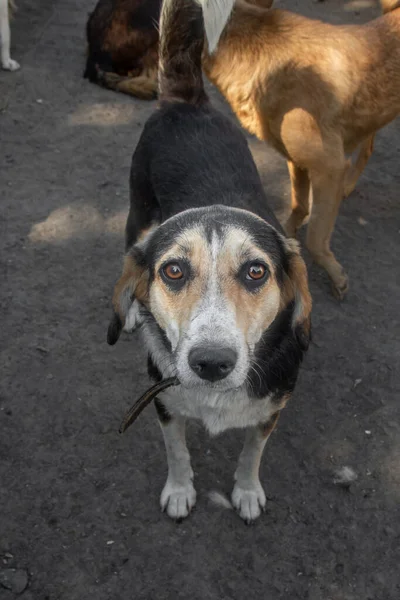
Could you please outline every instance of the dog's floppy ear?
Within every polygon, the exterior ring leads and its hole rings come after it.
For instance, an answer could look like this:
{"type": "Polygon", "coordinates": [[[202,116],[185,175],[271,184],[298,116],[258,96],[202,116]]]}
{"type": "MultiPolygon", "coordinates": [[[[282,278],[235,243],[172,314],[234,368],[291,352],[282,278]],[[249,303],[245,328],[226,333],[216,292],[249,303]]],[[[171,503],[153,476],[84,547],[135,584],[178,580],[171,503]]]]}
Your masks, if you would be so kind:
{"type": "Polygon", "coordinates": [[[312,299],[309,291],[307,269],[305,263],[300,254],[298,243],[293,239],[285,239],[285,244],[287,253],[288,263],[283,286],[282,302],[283,304],[282,308],[293,300],[295,305],[293,316],[293,330],[300,346],[303,350],[307,350],[311,337],[311,321],[312,299]]]}
{"type": "Polygon", "coordinates": [[[125,324],[128,313],[131,308],[134,301],[137,300],[146,306],[148,295],[148,282],[149,276],[142,252],[138,248],[134,247],[125,257],[122,275],[115,286],[112,301],[114,313],[109,325],[107,335],[107,344],[114,345],[118,340],[121,332],[125,324]]]}

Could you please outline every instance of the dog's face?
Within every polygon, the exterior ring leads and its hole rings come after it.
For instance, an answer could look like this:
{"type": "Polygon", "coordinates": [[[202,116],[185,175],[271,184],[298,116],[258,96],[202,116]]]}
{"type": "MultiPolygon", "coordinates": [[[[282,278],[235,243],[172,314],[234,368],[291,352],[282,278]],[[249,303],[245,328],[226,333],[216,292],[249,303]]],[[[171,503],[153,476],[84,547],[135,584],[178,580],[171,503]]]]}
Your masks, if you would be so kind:
{"type": "Polygon", "coordinates": [[[121,327],[134,297],[145,307],[165,334],[170,343],[176,373],[183,386],[209,386],[221,390],[237,388],[244,384],[248,375],[255,346],[283,308],[293,299],[297,303],[292,327],[301,329],[299,335],[307,338],[311,305],[307,284],[306,270],[295,243],[289,242],[268,224],[251,213],[235,209],[215,207],[186,211],[166,221],[135,246],[126,258],[124,274],[116,287],[114,305],[121,327]],[[293,278],[293,262],[295,260],[297,272],[293,278]]]}

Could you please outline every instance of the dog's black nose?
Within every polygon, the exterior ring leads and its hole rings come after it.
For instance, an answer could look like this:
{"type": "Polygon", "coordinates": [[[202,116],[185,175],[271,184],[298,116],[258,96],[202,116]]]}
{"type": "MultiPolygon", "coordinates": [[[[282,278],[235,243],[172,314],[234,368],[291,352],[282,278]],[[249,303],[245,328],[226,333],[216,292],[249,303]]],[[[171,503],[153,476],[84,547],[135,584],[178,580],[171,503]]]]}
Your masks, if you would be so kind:
{"type": "Polygon", "coordinates": [[[191,368],[200,378],[213,382],[223,379],[229,375],[235,367],[237,360],[237,354],[234,350],[227,348],[210,348],[198,347],[190,351],[189,356],[189,364],[191,368]]]}

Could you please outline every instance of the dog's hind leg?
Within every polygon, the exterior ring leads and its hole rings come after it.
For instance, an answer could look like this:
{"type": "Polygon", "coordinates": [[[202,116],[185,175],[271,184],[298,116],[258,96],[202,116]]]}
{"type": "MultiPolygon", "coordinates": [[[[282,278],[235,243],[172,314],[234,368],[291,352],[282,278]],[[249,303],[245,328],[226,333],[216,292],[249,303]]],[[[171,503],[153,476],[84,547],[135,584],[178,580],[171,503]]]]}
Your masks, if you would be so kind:
{"type": "Polygon", "coordinates": [[[306,245],[314,261],[326,270],[332,282],[333,293],[339,300],[343,299],[348,289],[348,278],[343,268],[336,259],[330,247],[330,241],[341,202],[343,189],[343,175],[345,167],[344,153],[342,161],[328,163],[328,158],[323,172],[321,167],[315,172],[310,171],[313,195],[313,206],[307,229],[306,245]]]}
{"type": "Polygon", "coordinates": [[[346,199],[353,191],[360,176],[367,164],[372,154],[373,150],[375,133],[364,140],[361,145],[355,163],[352,163],[351,159],[348,160],[346,164],[346,169],[344,179],[344,183],[343,194],[346,199]]]}
{"type": "Polygon", "coordinates": [[[173,519],[179,521],[188,516],[196,501],[196,492],[193,485],[193,471],[191,467],[189,452],[187,448],[185,437],[185,419],[182,417],[171,417],[165,412],[160,411],[163,404],[159,403],[157,409],[162,430],[166,449],[168,465],[168,477],[160,498],[161,509],[167,512],[168,516],[173,519]]]}
{"type": "Polygon", "coordinates": [[[98,70],[98,82],[102,84],[104,87],[145,100],[151,100],[157,98],[157,68],[145,70],[141,75],[135,77],[121,76],[113,72],[107,72],[98,70]]]}
{"type": "Polygon", "coordinates": [[[0,26],[1,48],[1,63],[3,69],[11,71],[17,71],[20,67],[19,63],[10,57],[10,32],[9,15],[8,0],[0,0],[0,26]]]}
{"type": "Polygon", "coordinates": [[[246,434],[244,446],[239,458],[238,465],[235,474],[235,485],[231,496],[232,504],[244,521],[249,524],[259,517],[266,504],[266,498],[265,493],[259,480],[259,469],[264,447],[278,420],[279,412],[276,412],[265,425],[246,429],[246,434]]]}
{"type": "MultiPolygon", "coordinates": [[[[279,134],[285,145],[286,152],[293,162],[306,170],[310,179],[312,191],[312,208],[307,230],[306,244],[315,262],[326,270],[333,283],[333,290],[336,297],[342,300],[347,290],[347,276],[343,268],[336,260],[330,248],[330,240],[334,227],[340,204],[343,198],[343,181],[346,164],[342,137],[334,130],[321,127],[313,116],[302,109],[294,109],[285,114],[281,124],[279,134]]],[[[303,182],[303,190],[307,189],[303,182]]]]}
{"type": "Polygon", "coordinates": [[[293,162],[288,161],[288,167],[291,183],[291,205],[292,211],[285,225],[286,234],[290,237],[295,237],[298,229],[299,229],[309,214],[310,194],[310,179],[307,171],[298,167],[293,162]]]}

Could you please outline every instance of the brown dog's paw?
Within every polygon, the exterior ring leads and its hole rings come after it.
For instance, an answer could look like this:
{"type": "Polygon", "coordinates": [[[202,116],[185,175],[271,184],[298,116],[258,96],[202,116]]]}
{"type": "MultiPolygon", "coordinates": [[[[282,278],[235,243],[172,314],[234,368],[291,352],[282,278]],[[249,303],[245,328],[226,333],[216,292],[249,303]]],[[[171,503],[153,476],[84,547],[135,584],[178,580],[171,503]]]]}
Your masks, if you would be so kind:
{"type": "Polygon", "coordinates": [[[110,89],[116,89],[117,84],[121,82],[122,77],[113,72],[103,71],[97,66],[96,67],[99,82],[103,84],[106,87],[110,89]]]}
{"type": "Polygon", "coordinates": [[[346,180],[345,181],[343,191],[343,198],[346,198],[354,191],[356,184],[357,183],[350,178],[346,180]]]}
{"type": "Polygon", "coordinates": [[[333,294],[338,301],[343,301],[348,291],[349,287],[349,283],[348,276],[343,271],[343,274],[339,281],[335,282],[332,282],[332,290],[333,294]]]}

